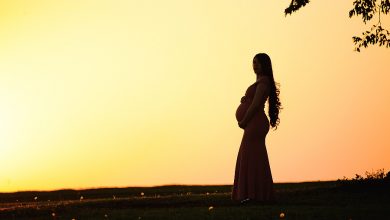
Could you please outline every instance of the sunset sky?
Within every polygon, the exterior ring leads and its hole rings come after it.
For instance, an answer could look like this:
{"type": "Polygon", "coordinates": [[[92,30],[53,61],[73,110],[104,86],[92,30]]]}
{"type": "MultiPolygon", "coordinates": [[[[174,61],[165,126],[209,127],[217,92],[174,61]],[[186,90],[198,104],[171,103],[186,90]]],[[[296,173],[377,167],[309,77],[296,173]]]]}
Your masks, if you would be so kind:
{"type": "MultiPolygon", "coordinates": [[[[50,190],[66,188],[149,186],[172,184],[233,184],[235,165],[243,131],[237,124],[235,112],[246,89],[257,79],[252,69],[252,58],[256,53],[265,52],[272,58],[275,81],[280,83],[282,109],[279,129],[269,131],[266,142],[274,182],[289,182],[333,180],[383,168],[390,170],[390,48],[372,46],[359,53],[353,51],[352,36],[359,35],[377,22],[376,18],[365,26],[360,17],[347,17],[353,1],[313,1],[292,16],[284,17],[284,11],[290,1],[248,0],[244,1],[228,0],[144,0],[140,1],[112,0],[0,0],[0,193],[24,190],[50,190]]],[[[382,17],[382,25],[390,30],[390,15],[382,17]]]]}

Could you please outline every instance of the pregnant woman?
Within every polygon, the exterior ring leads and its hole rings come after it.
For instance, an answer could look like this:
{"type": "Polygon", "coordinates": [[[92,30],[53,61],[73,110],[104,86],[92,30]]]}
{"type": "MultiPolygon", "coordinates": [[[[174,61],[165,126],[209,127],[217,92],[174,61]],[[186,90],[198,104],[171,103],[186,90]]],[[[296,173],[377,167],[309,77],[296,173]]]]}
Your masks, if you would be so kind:
{"type": "Polygon", "coordinates": [[[273,181],[265,143],[265,138],[269,130],[270,125],[276,129],[279,123],[279,112],[281,108],[281,104],[279,100],[279,90],[275,84],[270,57],[264,53],[259,53],[253,59],[253,68],[256,75],[256,82],[248,87],[245,94],[241,99],[241,103],[236,111],[236,117],[239,127],[245,130],[243,136],[240,146],[236,162],[234,182],[232,193],[232,200],[239,201],[243,204],[251,201],[256,202],[270,202],[275,201],[275,193],[273,187],[273,181]],[[268,98],[268,113],[270,120],[268,120],[264,110],[264,105],[268,98]]]}

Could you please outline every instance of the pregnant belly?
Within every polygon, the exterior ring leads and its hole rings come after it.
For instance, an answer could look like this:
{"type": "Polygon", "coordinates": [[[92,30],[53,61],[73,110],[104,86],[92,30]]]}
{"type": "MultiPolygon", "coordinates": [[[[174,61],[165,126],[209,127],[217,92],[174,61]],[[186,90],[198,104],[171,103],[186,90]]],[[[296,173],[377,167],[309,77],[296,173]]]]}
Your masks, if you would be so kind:
{"type": "Polygon", "coordinates": [[[245,103],[241,103],[238,107],[236,111],[236,118],[238,122],[242,120],[244,117],[246,112],[249,107],[250,103],[248,102],[243,102],[245,103]]]}

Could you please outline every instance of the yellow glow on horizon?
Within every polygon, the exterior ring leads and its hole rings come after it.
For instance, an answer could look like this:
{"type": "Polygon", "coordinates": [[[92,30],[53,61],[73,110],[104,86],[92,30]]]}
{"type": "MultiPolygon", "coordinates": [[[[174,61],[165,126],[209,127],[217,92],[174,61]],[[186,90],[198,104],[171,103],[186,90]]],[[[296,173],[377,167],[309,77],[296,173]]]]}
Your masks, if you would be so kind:
{"type": "MultiPolygon", "coordinates": [[[[274,182],[321,180],[336,179],[373,169],[390,169],[387,131],[390,130],[388,95],[389,72],[387,66],[390,50],[373,46],[355,54],[351,37],[368,29],[359,19],[349,19],[347,13],[353,2],[340,2],[337,8],[330,2],[313,2],[295,14],[285,17],[283,11],[287,3],[256,0],[242,2],[228,1],[90,1],[2,0],[0,4],[0,24],[3,28],[0,39],[0,192],[112,186],[147,186],[167,184],[232,184],[236,159],[243,132],[237,125],[234,114],[245,89],[256,79],[251,67],[252,57],[259,52],[266,52],[271,56],[276,81],[281,84],[281,99],[283,107],[280,126],[277,131],[270,130],[266,140],[274,182]]],[[[389,16],[383,16],[381,23],[390,29],[389,16]]]]}

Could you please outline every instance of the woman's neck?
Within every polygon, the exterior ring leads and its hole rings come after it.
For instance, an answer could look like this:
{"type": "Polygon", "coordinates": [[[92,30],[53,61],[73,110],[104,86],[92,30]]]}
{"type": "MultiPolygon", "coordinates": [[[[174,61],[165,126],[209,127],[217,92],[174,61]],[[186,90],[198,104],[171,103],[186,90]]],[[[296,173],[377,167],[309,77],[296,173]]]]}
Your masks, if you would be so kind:
{"type": "Polygon", "coordinates": [[[256,82],[260,80],[260,79],[264,77],[264,75],[257,75],[256,80],[256,82]]]}

